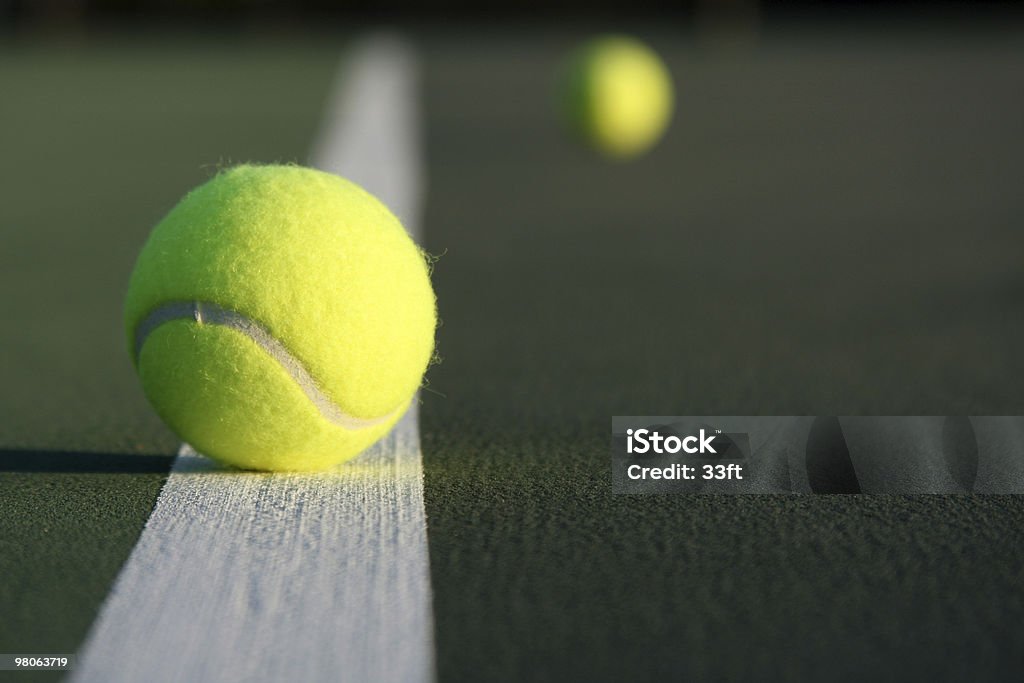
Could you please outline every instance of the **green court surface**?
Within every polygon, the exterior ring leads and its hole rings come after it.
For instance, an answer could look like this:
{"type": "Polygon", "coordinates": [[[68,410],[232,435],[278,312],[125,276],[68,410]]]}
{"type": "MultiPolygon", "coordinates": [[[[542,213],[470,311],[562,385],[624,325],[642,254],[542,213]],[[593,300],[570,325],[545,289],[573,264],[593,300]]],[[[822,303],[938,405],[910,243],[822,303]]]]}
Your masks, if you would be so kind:
{"type": "MultiPolygon", "coordinates": [[[[435,270],[443,363],[431,370],[421,411],[426,504],[439,680],[1011,680],[1024,660],[1024,500],[1010,496],[613,496],[609,466],[609,422],[615,414],[1021,414],[1024,410],[1024,288],[1021,178],[1024,173],[1024,33],[1006,27],[983,32],[768,31],[759,42],[729,49],[663,29],[646,33],[678,79],[678,113],[665,143],[633,164],[596,159],[564,137],[551,114],[552,72],[580,34],[562,30],[420,34],[427,169],[426,247],[442,256],[435,270]]],[[[0,652],[76,651],[149,514],[178,443],[145,405],[124,348],[119,306],[133,259],[151,225],[188,189],[231,161],[303,161],[308,151],[345,41],[240,37],[0,43],[0,163],[4,351],[0,359],[0,652]]],[[[15,681],[56,680],[60,675],[19,673],[15,681]]]]}
{"type": "Polygon", "coordinates": [[[432,387],[447,398],[428,396],[424,406],[424,462],[440,680],[1005,680],[1024,653],[1022,534],[1024,501],[1007,497],[624,497],[610,493],[609,417],[618,414],[1018,414],[1024,407],[1022,232],[1024,61],[1019,34],[956,39],[932,36],[782,35],[746,52],[719,52],[656,33],[653,38],[679,80],[679,112],[665,144],[634,165],[602,164],[563,141],[549,117],[550,72],[562,54],[562,37],[499,36],[430,44],[425,84],[431,197],[425,226],[429,248],[448,251],[436,268],[444,363],[431,374],[432,387]]]}

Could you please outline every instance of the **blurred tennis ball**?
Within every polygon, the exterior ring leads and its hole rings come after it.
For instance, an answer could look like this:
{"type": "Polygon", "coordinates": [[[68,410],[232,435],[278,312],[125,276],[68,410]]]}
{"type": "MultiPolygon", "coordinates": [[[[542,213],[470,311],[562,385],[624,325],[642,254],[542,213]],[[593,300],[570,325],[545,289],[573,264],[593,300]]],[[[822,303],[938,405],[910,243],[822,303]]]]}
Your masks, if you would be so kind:
{"type": "Polygon", "coordinates": [[[618,36],[604,36],[589,41],[571,55],[562,74],[559,91],[563,116],[570,129],[592,147],[610,156],[621,158],[634,157],[646,151],[661,138],[671,118],[674,98],[671,77],[665,64],[653,50],[634,38],[618,36]]]}

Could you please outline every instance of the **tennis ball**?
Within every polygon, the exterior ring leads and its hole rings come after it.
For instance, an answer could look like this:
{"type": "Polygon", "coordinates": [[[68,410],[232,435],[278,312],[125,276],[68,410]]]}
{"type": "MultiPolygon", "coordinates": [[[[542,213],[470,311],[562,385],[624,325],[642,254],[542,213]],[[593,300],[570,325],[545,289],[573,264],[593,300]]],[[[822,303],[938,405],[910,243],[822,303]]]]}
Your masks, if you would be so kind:
{"type": "Polygon", "coordinates": [[[569,128],[592,147],[612,157],[626,158],[636,156],[647,150],[662,136],[671,118],[673,107],[673,86],[668,70],[657,54],[639,41],[628,37],[610,36],[592,40],[576,51],[570,58],[562,75],[561,102],[563,116],[569,128]]]}
{"type": "Polygon", "coordinates": [[[146,397],[168,425],[197,450],[232,466],[262,470],[318,470],[348,460],[384,435],[403,414],[417,390],[433,352],[436,309],[425,256],[382,203],[355,184],[327,173],[301,167],[244,165],[227,170],[190,192],[151,232],[131,276],[123,313],[129,348],[146,397]]]}

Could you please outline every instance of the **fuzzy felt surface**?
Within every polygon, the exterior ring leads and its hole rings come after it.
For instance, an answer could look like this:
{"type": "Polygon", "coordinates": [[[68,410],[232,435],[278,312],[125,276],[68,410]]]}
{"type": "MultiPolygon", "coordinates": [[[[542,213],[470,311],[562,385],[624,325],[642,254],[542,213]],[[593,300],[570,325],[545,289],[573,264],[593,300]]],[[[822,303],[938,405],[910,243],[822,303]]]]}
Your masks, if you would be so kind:
{"type": "MultiPolygon", "coordinates": [[[[431,357],[436,320],[435,303],[424,255],[385,206],[358,186],[334,175],[295,166],[246,166],[231,168],[188,194],[155,228],[136,263],[125,304],[125,324],[130,348],[134,348],[138,322],[154,309],[171,302],[205,301],[237,312],[260,324],[302,364],[323,394],[348,416],[369,419],[391,414],[413,397],[431,357]]],[[[244,466],[257,466],[273,451],[292,454],[299,469],[309,469],[310,462],[325,463],[323,450],[310,446],[319,442],[328,425],[317,425],[311,406],[294,406],[290,402],[309,403],[285,372],[271,373],[259,349],[217,332],[191,331],[195,324],[155,330],[142,348],[137,365],[150,401],[181,437],[213,456],[244,466]],[[301,420],[304,426],[283,426],[282,421],[301,420]],[[303,438],[293,437],[299,429],[310,430],[303,438]],[[254,456],[236,456],[245,448],[254,456]]]]}
{"type": "Polygon", "coordinates": [[[397,411],[387,420],[359,429],[347,429],[325,420],[291,376],[267,352],[239,331],[221,326],[176,319],[157,328],[144,345],[138,363],[144,391],[162,418],[197,450],[244,469],[305,471],[323,469],[355,456],[387,432],[404,411],[397,411]]]}

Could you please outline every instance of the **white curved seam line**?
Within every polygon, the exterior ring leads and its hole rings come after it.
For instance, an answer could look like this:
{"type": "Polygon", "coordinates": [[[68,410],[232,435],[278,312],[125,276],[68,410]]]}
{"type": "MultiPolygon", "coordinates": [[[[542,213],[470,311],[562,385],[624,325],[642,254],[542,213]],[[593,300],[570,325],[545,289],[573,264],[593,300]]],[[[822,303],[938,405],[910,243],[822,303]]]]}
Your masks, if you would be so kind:
{"type": "Polygon", "coordinates": [[[148,313],[138,324],[135,332],[134,357],[137,365],[141,355],[142,348],[152,332],[165,323],[177,320],[190,320],[200,325],[219,325],[235,330],[247,337],[263,349],[295,382],[324,418],[333,424],[349,430],[359,430],[387,422],[406,409],[407,405],[403,403],[395,410],[378,418],[360,418],[347,414],[324,393],[304,365],[277,339],[263,326],[241,313],[211,303],[198,301],[166,303],[148,313]]]}

